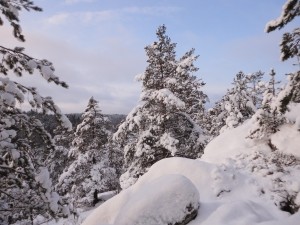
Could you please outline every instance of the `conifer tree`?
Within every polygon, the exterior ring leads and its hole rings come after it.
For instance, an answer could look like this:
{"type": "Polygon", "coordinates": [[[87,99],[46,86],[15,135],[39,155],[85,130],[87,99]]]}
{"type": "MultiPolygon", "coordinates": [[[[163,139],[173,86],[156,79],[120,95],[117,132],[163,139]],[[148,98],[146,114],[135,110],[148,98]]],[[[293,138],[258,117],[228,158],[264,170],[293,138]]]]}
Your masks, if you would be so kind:
{"type": "MultiPolygon", "coordinates": [[[[295,109],[300,102],[300,70],[289,74],[288,78],[288,82],[283,89],[278,95],[276,103],[279,111],[283,114],[290,110],[295,109]]],[[[283,61],[292,58],[296,57],[298,61],[298,66],[300,66],[300,27],[296,27],[291,33],[285,33],[282,40],[281,47],[281,51],[282,53],[281,58],[283,61]]],[[[274,30],[283,28],[287,24],[295,18],[300,15],[300,0],[287,0],[284,6],[283,5],[281,16],[275,20],[268,23],[266,27],[266,31],[270,32],[274,30]]],[[[297,129],[300,130],[300,115],[295,120],[297,129]]]]}
{"type": "MultiPolygon", "coordinates": [[[[24,47],[16,47],[12,49],[0,45],[0,55],[2,59],[0,63],[0,174],[1,178],[0,193],[0,224],[10,224],[15,223],[21,220],[25,223],[32,222],[39,214],[47,219],[62,216],[65,211],[60,198],[57,193],[53,191],[52,183],[45,163],[39,160],[40,156],[33,151],[36,144],[33,137],[37,137],[45,143],[44,151],[49,152],[55,148],[51,135],[45,130],[43,124],[39,120],[32,116],[23,113],[18,106],[18,103],[22,104],[27,98],[33,109],[41,111],[45,113],[52,111],[62,126],[67,129],[71,129],[71,125],[68,119],[61,112],[50,97],[42,97],[34,87],[28,87],[11,79],[13,74],[20,77],[27,73],[31,74],[35,71],[39,72],[41,76],[47,80],[63,87],[67,87],[67,84],[59,79],[54,73],[54,68],[51,62],[44,60],[38,60],[24,53],[24,47]]],[[[23,9],[37,11],[42,11],[32,1],[26,0],[16,0],[14,1],[0,1],[0,25],[4,24],[4,18],[8,21],[13,28],[13,33],[15,37],[22,42],[26,41],[22,33],[18,14],[23,9]]]]}
{"type": "Polygon", "coordinates": [[[256,108],[253,103],[252,95],[248,91],[246,75],[242,72],[239,72],[234,79],[233,86],[224,96],[222,102],[224,105],[223,107],[226,112],[226,116],[224,117],[225,121],[225,125],[222,127],[221,132],[227,129],[230,129],[236,127],[241,124],[246,120],[250,118],[255,112],[256,108]]]}
{"type": "MultiPolygon", "coordinates": [[[[280,16],[275,20],[268,22],[265,29],[268,33],[273,31],[277,29],[281,29],[295,18],[295,17],[300,16],[300,1],[298,0],[287,0],[287,1],[282,8],[282,12],[280,16]]],[[[298,61],[299,64],[300,62],[300,27],[296,27],[290,34],[289,32],[285,33],[284,33],[281,44],[280,43],[281,49],[281,57],[282,61],[284,61],[290,58],[296,57],[298,61]]]]}
{"type": "Polygon", "coordinates": [[[255,113],[254,117],[255,123],[253,127],[252,127],[250,131],[249,138],[254,139],[268,139],[270,135],[277,132],[280,125],[284,123],[284,119],[281,113],[279,112],[277,107],[273,104],[276,99],[276,90],[275,86],[277,83],[275,80],[275,73],[273,69],[272,69],[270,73],[271,77],[266,90],[263,96],[263,100],[261,109],[260,109],[255,113]]]}
{"type": "Polygon", "coordinates": [[[207,95],[202,91],[202,87],[206,84],[202,80],[198,78],[193,74],[199,70],[199,68],[195,67],[194,63],[199,56],[194,55],[195,48],[185,53],[179,60],[177,64],[176,73],[176,84],[171,87],[167,87],[185,103],[185,112],[195,121],[202,127],[204,127],[205,119],[204,117],[205,113],[205,108],[204,106],[208,99],[207,95]]]}
{"type": "Polygon", "coordinates": [[[117,184],[116,170],[111,166],[111,162],[109,159],[109,153],[106,145],[110,132],[105,129],[106,120],[102,114],[97,101],[92,97],[90,99],[86,109],[82,116],[82,122],[77,127],[75,135],[70,152],[70,156],[75,158],[67,170],[60,176],[57,188],[62,195],[64,195],[71,200],[75,207],[91,206],[95,203],[94,194],[95,193],[111,190],[116,188],[117,184]]]}
{"type": "Polygon", "coordinates": [[[63,172],[66,168],[67,169],[74,160],[74,157],[73,157],[69,155],[72,141],[73,138],[74,140],[74,130],[72,129],[71,131],[67,131],[58,127],[55,131],[54,141],[55,145],[55,149],[51,150],[50,153],[46,159],[46,163],[48,166],[50,174],[53,184],[57,184],[60,176],[63,172]]]}
{"type": "Polygon", "coordinates": [[[207,120],[207,122],[205,124],[205,128],[211,137],[211,139],[219,135],[220,134],[220,130],[226,125],[226,117],[228,114],[226,110],[225,109],[225,102],[224,98],[227,96],[224,96],[223,98],[215,103],[213,108],[208,109],[205,115],[205,117],[207,120]]]}
{"type": "Polygon", "coordinates": [[[246,75],[246,79],[248,83],[248,85],[247,83],[248,88],[247,92],[251,95],[252,101],[255,107],[258,109],[261,107],[262,99],[262,95],[265,91],[266,89],[264,84],[262,81],[264,74],[262,71],[260,71],[246,75]]]}
{"type": "Polygon", "coordinates": [[[164,25],[159,27],[156,33],[158,40],[145,48],[148,59],[148,65],[144,73],[139,79],[143,85],[140,105],[134,108],[121,125],[114,136],[114,140],[124,149],[125,167],[125,173],[120,177],[121,187],[124,189],[135,183],[138,178],[142,175],[156,162],[166,157],[179,156],[191,158],[199,157],[202,153],[204,145],[204,139],[202,130],[192,119],[196,112],[196,108],[202,108],[206,97],[200,89],[204,84],[195,77],[191,76],[191,72],[197,71],[193,64],[194,60],[198,57],[193,55],[194,50],[188,51],[178,62],[176,59],[175,50],[176,44],[171,42],[170,38],[166,34],[166,28],[164,25]]]}

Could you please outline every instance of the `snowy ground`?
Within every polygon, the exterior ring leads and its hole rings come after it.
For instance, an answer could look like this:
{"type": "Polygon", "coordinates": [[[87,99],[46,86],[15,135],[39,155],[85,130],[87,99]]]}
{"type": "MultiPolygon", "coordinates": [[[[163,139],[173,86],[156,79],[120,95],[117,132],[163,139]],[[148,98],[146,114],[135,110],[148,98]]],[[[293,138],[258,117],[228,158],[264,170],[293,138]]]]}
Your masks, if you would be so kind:
{"type": "Polygon", "coordinates": [[[83,225],[117,224],[146,225],[174,224],[184,217],[187,205],[191,203],[196,208],[199,203],[198,216],[188,225],[257,225],[300,225],[300,212],[292,215],[279,209],[281,204],[287,196],[293,196],[296,203],[300,206],[300,197],[299,193],[300,187],[300,164],[299,159],[292,157],[278,157],[282,153],[288,153],[299,157],[300,140],[298,131],[291,125],[286,125],[270,139],[279,148],[273,153],[266,142],[249,140],[245,138],[248,134],[250,127],[251,121],[242,126],[226,132],[219,136],[208,145],[202,158],[197,160],[193,160],[181,158],[171,158],[162,160],[152,166],[148,172],[138,180],[136,184],[122,192],[93,211],[89,217],[84,221],[83,225]]]}
{"type": "Polygon", "coordinates": [[[174,224],[184,219],[186,215],[192,215],[193,211],[198,212],[197,217],[188,224],[191,225],[300,225],[300,212],[291,215],[279,209],[287,198],[292,196],[296,205],[300,205],[300,150],[300,141],[299,132],[293,125],[286,125],[280,128],[280,131],[271,137],[272,143],[276,145],[278,149],[272,152],[266,141],[256,141],[245,138],[249,132],[251,121],[243,125],[222,134],[211,142],[206,148],[203,157],[197,160],[193,160],[182,158],[170,158],[162,160],[153,165],[147,173],[138,180],[136,184],[118,194],[93,210],[81,213],[78,222],[71,220],[61,220],[57,223],[52,222],[47,224],[55,224],[66,225],[73,224],[94,225],[104,225],[108,224],[119,225],[163,225],[174,224]],[[281,153],[291,154],[294,156],[283,156],[281,153]]]}

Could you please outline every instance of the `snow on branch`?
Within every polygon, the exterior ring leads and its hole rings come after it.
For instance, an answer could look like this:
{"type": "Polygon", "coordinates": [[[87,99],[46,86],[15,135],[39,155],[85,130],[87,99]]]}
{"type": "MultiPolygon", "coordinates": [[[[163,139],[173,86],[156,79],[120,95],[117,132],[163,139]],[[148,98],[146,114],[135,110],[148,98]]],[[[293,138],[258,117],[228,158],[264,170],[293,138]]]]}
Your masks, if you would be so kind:
{"type": "Polygon", "coordinates": [[[266,32],[268,33],[277,29],[281,29],[282,28],[288,23],[292,21],[295,17],[300,15],[300,1],[298,0],[287,0],[287,1],[283,6],[281,15],[275,20],[270,21],[266,24],[265,31],[266,32]]]}

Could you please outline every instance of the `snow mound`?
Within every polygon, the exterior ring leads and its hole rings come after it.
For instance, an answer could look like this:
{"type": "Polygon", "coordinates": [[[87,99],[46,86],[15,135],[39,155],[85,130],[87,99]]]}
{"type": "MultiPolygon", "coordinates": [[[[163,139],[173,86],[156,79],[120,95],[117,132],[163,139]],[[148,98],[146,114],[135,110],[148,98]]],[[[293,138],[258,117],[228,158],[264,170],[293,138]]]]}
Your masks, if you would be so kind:
{"type": "MultiPolygon", "coordinates": [[[[168,224],[163,221],[168,218],[175,220],[180,217],[183,219],[187,213],[186,208],[190,203],[193,208],[197,208],[199,200],[199,190],[195,187],[205,187],[205,184],[209,178],[209,172],[212,168],[206,163],[198,162],[194,160],[174,157],[162,160],[153,165],[148,172],[141,177],[134,185],[107,201],[96,209],[91,214],[84,222],[83,225],[96,225],[108,223],[111,224],[123,224],[125,220],[125,216],[129,220],[127,224],[143,224],[141,221],[147,211],[149,217],[156,215],[154,218],[161,217],[160,223],[145,223],[143,225],[152,224],[168,224]],[[131,219],[138,222],[131,223],[131,219]],[[171,209],[167,214],[167,208],[171,209]],[[203,176],[203,180],[198,178],[203,176]]],[[[209,192],[210,186],[202,190],[204,194],[209,192]]]]}
{"type": "Polygon", "coordinates": [[[264,221],[268,221],[273,219],[273,217],[267,209],[259,204],[251,201],[238,201],[230,203],[223,204],[212,213],[208,219],[204,221],[201,225],[221,225],[219,224],[226,225],[245,225],[256,224],[264,221]]]}
{"type": "Polygon", "coordinates": [[[269,145],[271,143],[276,148],[278,152],[286,154],[290,154],[296,157],[300,157],[300,132],[296,128],[296,124],[286,124],[279,127],[279,131],[274,134],[270,135],[270,143],[265,140],[258,140],[247,138],[255,120],[251,119],[243,124],[236,128],[231,129],[227,130],[214,139],[207,145],[201,158],[201,160],[207,162],[220,164],[226,162],[229,158],[233,158],[241,154],[251,154],[257,152],[270,153],[272,150],[269,145]]]}
{"type": "Polygon", "coordinates": [[[183,221],[187,215],[197,212],[199,205],[199,194],[195,186],[185,177],[181,175],[165,175],[154,180],[137,191],[127,203],[123,206],[123,210],[119,213],[115,221],[120,224],[125,225],[163,225],[174,224],[183,221]]]}
{"type": "MultiPolygon", "coordinates": [[[[239,154],[258,150],[257,143],[249,138],[245,138],[249,135],[249,131],[251,130],[252,122],[250,119],[243,124],[235,128],[227,130],[222,133],[217,137],[210,142],[206,147],[203,155],[201,158],[202,161],[217,163],[221,163],[229,157],[232,157],[239,154]]],[[[260,150],[265,149],[270,149],[266,146],[259,146],[260,150]]]]}
{"type": "Polygon", "coordinates": [[[295,156],[300,158],[300,133],[296,128],[295,130],[295,125],[289,124],[285,124],[287,125],[282,126],[278,132],[273,135],[272,134],[271,141],[273,145],[275,145],[278,150],[279,151],[287,154],[291,154],[295,156]]]}
{"type": "MultiPolygon", "coordinates": [[[[161,160],[153,165],[134,185],[107,201],[92,212],[88,218],[84,221],[83,225],[90,225],[117,224],[121,225],[130,224],[134,225],[139,224],[147,225],[172,224],[181,219],[188,213],[186,206],[192,204],[194,208],[200,203],[197,217],[187,224],[192,225],[264,225],[274,224],[297,225],[299,213],[292,215],[282,211],[278,207],[282,201],[280,194],[285,193],[297,193],[300,182],[296,178],[300,168],[291,164],[287,169],[287,174],[280,169],[282,162],[273,162],[272,158],[265,162],[268,154],[248,152],[250,155],[242,154],[230,159],[224,160],[224,163],[217,164],[196,160],[175,157],[161,160]],[[282,182],[278,184],[278,176],[282,182]]],[[[299,196],[295,198],[296,203],[300,198],[299,196]]]]}

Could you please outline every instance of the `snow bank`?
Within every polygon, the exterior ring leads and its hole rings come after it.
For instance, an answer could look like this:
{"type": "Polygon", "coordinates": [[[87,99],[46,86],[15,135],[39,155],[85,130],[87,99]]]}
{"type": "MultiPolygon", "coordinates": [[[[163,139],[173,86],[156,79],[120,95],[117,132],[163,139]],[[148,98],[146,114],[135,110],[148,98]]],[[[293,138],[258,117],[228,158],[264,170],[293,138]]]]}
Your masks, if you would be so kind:
{"type": "MultiPolygon", "coordinates": [[[[201,225],[248,225],[260,223],[260,222],[273,220],[273,216],[267,209],[267,207],[264,207],[260,204],[250,201],[237,201],[235,202],[223,204],[219,207],[210,215],[208,219],[201,223],[201,225]]],[[[199,223],[192,223],[189,225],[197,224],[199,223]]]]}
{"type": "MultiPolygon", "coordinates": [[[[149,171],[139,179],[137,183],[106,202],[99,207],[84,221],[83,225],[96,225],[108,223],[111,224],[118,223],[123,225],[125,221],[129,221],[124,224],[166,224],[167,219],[173,219],[169,222],[171,223],[179,218],[183,218],[187,212],[185,207],[191,204],[192,208],[198,207],[199,195],[197,188],[194,186],[204,186],[207,179],[210,168],[207,164],[188,159],[180,158],[171,158],[162,160],[152,166],[149,171]],[[147,215],[148,223],[141,223],[145,219],[143,215],[147,215]],[[160,223],[153,222],[153,218],[160,218],[160,223]],[[204,179],[198,179],[202,174],[204,179]]],[[[207,194],[209,187],[203,190],[207,194]]]]}
{"type": "Polygon", "coordinates": [[[291,124],[287,124],[283,126],[282,126],[278,132],[273,135],[272,134],[271,140],[272,144],[274,144],[278,150],[279,151],[287,154],[291,154],[300,158],[300,132],[293,126],[296,126],[291,124]]]}
{"type": "Polygon", "coordinates": [[[187,178],[181,175],[166,175],[156,179],[139,189],[134,194],[125,205],[115,220],[115,222],[124,225],[134,225],[157,224],[155,225],[174,224],[183,221],[185,217],[195,211],[197,212],[199,205],[199,194],[196,188],[187,178]]]}
{"type": "MultiPolygon", "coordinates": [[[[288,217],[288,213],[280,211],[269,197],[269,195],[263,196],[261,192],[262,188],[267,183],[256,174],[252,174],[246,170],[238,170],[238,162],[227,160],[226,164],[218,165],[201,161],[175,157],[162,160],[153,165],[148,172],[139,179],[136,184],[109,200],[99,207],[84,221],[83,225],[118,224],[138,224],[149,225],[168,224],[165,218],[175,218],[172,212],[182,217],[187,202],[197,203],[196,199],[197,193],[193,187],[195,186],[201,196],[200,201],[200,207],[198,211],[198,216],[188,225],[199,225],[205,224],[210,225],[259,224],[264,222],[273,221],[284,220],[288,217]],[[180,202],[184,202],[184,204],[179,207],[180,202]],[[174,210],[178,207],[178,212],[174,210]]],[[[285,224],[292,225],[296,224],[292,222],[285,224]]]]}
{"type": "MultiPolygon", "coordinates": [[[[262,140],[256,140],[248,138],[251,128],[254,122],[252,119],[250,119],[240,126],[226,131],[211,141],[206,147],[204,151],[204,154],[201,158],[202,161],[214,163],[222,163],[226,162],[229,158],[233,158],[240,154],[250,154],[257,151],[262,152],[270,152],[271,150],[266,141],[262,140]]],[[[280,127],[279,126],[279,131],[274,134],[270,136],[271,143],[276,147],[279,152],[286,154],[291,154],[297,157],[300,157],[300,132],[296,128],[296,124],[286,124],[280,127]]]]}
{"type": "Polygon", "coordinates": [[[217,137],[210,142],[206,147],[204,151],[204,155],[201,158],[202,161],[217,163],[221,163],[225,161],[229,156],[232,157],[239,154],[244,153],[249,153],[249,151],[255,151],[259,149],[262,150],[269,150],[269,148],[263,144],[259,147],[258,142],[245,137],[247,137],[251,128],[253,120],[248,120],[243,124],[235,128],[227,130],[222,133],[217,137]]]}

